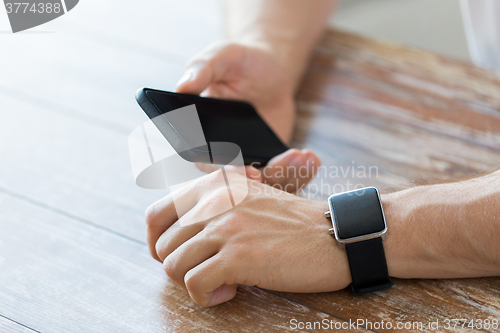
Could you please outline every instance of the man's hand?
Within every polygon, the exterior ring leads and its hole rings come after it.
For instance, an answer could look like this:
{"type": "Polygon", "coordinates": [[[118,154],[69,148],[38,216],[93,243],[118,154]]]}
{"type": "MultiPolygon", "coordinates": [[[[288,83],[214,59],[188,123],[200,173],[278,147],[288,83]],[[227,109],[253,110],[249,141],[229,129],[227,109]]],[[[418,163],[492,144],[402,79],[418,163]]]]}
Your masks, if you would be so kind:
{"type": "Polygon", "coordinates": [[[178,83],[177,92],[193,94],[199,94],[212,97],[247,101],[253,104],[264,119],[284,142],[290,142],[295,116],[295,107],[293,97],[293,86],[286,73],[273,51],[261,44],[238,44],[226,42],[218,42],[213,44],[189,61],[184,75],[178,83]]]}
{"type": "MultiPolygon", "coordinates": [[[[203,95],[213,97],[249,101],[256,107],[260,114],[284,142],[289,142],[293,127],[295,111],[292,85],[280,63],[272,51],[262,45],[247,45],[219,42],[212,45],[195,57],[188,63],[186,71],[177,88],[177,92],[203,95]]],[[[266,167],[261,169],[263,182],[289,192],[295,192],[308,183],[314,176],[321,163],[320,159],[313,151],[292,149],[270,160],[266,167]],[[302,176],[296,176],[297,171],[301,171],[302,176]],[[292,169],[296,175],[290,177],[292,169]]],[[[253,166],[260,169],[258,164],[253,166]]],[[[204,171],[212,171],[200,168],[204,171]]]]}
{"type": "Polygon", "coordinates": [[[232,183],[231,190],[233,196],[246,193],[248,185],[249,190],[247,198],[234,208],[219,215],[194,224],[188,223],[195,215],[197,220],[203,220],[203,216],[209,216],[227,197],[227,189],[221,181],[222,174],[217,170],[178,192],[176,198],[183,197],[192,203],[192,208],[183,216],[177,216],[172,194],[149,207],[146,214],[148,229],[148,243],[152,256],[162,262],[167,275],[179,285],[187,290],[194,301],[203,306],[211,306],[225,302],[233,298],[238,284],[289,292],[316,292],[338,290],[346,287],[350,282],[350,274],[346,256],[327,232],[332,223],[323,214],[328,209],[327,203],[308,200],[278,190],[237,174],[230,177],[238,181],[232,183]]]}

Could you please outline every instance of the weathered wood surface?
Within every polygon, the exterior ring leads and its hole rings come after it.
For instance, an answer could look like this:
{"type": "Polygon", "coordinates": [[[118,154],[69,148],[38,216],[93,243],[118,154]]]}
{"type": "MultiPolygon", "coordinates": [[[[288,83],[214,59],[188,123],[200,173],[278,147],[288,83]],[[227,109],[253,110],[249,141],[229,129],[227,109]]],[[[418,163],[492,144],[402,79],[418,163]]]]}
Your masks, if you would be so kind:
{"type": "Polygon", "coordinates": [[[465,63],[456,61],[423,51],[374,41],[339,32],[328,33],[317,49],[298,96],[299,116],[296,127],[295,145],[309,147],[321,153],[325,165],[347,168],[353,166],[376,167],[379,173],[363,179],[348,173],[346,177],[317,179],[328,183],[346,185],[347,180],[365,184],[370,183],[385,188],[389,186],[397,187],[410,181],[424,179],[447,179],[476,173],[500,166],[500,81],[494,75],[465,63]]]}
{"type": "MultiPolygon", "coordinates": [[[[0,90],[0,332],[132,331],[136,332],[187,331],[282,331],[290,328],[289,319],[304,321],[332,320],[339,323],[361,318],[376,321],[423,321],[460,317],[478,319],[499,317],[500,300],[498,278],[440,281],[398,281],[391,291],[355,298],[348,291],[305,295],[272,293],[255,288],[242,288],[236,299],[227,304],[210,309],[201,308],[192,303],[186,293],[168,280],[158,263],[149,258],[144,242],[143,212],[146,206],[164,193],[138,189],[133,184],[127,152],[127,135],[145,119],[133,99],[134,91],[142,85],[172,90],[188,57],[220,35],[214,2],[198,1],[145,4],[130,2],[88,0],[61,21],[43,26],[58,32],[44,34],[2,35],[1,71],[0,90]],[[121,13],[110,18],[101,14],[119,7],[121,13]]],[[[412,180],[453,177],[472,174],[500,165],[499,112],[500,108],[499,81],[482,70],[425,52],[380,43],[337,32],[330,32],[319,45],[298,96],[299,114],[294,146],[313,148],[321,154],[325,165],[340,167],[376,166],[378,176],[359,178],[348,173],[337,178],[319,176],[313,183],[347,186],[346,181],[385,188],[402,186],[412,180]]],[[[311,186],[308,192],[323,197],[328,189],[316,194],[311,186]]]]}
{"type": "Polygon", "coordinates": [[[0,317],[0,332],[9,333],[29,333],[36,332],[31,329],[26,327],[19,323],[17,323],[11,320],[4,317],[0,317]]]}

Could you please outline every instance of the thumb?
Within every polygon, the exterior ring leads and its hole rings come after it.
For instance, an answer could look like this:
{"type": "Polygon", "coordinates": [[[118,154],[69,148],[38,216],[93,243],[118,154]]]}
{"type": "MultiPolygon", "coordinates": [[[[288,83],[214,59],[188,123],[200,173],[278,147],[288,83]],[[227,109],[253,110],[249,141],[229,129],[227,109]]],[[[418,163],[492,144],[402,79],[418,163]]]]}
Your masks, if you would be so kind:
{"type": "Polygon", "coordinates": [[[315,153],[307,149],[300,150],[296,149],[289,149],[288,151],[275,157],[269,161],[267,166],[263,168],[261,173],[262,175],[263,182],[281,189],[285,191],[293,193],[296,192],[305,186],[315,175],[321,165],[321,161],[315,153]]]}
{"type": "Polygon", "coordinates": [[[260,171],[252,166],[245,166],[245,170],[247,178],[258,181],[258,182],[262,182],[262,176],[260,171]]]}
{"type": "Polygon", "coordinates": [[[232,299],[236,296],[237,290],[237,285],[226,285],[224,284],[212,292],[211,295],[210,300],[207,306],[212,306],[220,304],[228,301],[232,299]]]}
{"type": "Polygon", "coordinates": [[[180,93],[184,93],[198,95],[202,92],[213,82],[214,78],[214,72],[211,66],[207,63],[197,63],[188,67],[179,81],[176,88],[176,92],[180,93]]]}

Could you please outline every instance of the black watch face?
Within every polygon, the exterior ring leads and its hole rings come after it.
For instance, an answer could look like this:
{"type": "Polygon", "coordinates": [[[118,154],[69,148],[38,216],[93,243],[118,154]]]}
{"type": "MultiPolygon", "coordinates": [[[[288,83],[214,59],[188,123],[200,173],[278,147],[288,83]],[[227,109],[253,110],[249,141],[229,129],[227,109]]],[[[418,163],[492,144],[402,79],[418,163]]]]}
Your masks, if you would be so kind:
{"type": "Polygon", "coordinates": [[[371,234],[383,232],[386,227],[380,200],[376,188],[371,187],[358,190],[332,195],[329,199],[331,208],[333,213],[334,225],[339,240],[346,240],[351,238],[363,236],[371,234]]]}

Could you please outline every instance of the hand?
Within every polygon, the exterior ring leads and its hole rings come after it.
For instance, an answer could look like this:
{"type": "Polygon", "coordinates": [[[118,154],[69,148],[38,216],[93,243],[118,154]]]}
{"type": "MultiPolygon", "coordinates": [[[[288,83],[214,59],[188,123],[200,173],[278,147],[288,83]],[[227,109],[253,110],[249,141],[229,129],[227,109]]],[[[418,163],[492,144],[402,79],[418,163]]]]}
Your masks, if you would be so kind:
{"type": "MultiPolygon", "coordinates": [[[[259,165],[253,165],[257,168],[250,166],[245,167],[248,178],[253,179],[257,179],[262,182],[281,190],[291,193],[297,192],[307,185],[314,177],[321,165],[321,161],[315,153],[307,149],[300,150],[296,149],[290,149],[285,152],[271,159],[265,167],[259,168],[259,165]]],[[[209,173],[213,172],[217,170],[212,164],[196,164],[201,171],[209,173]]]]}
{"type": "Polygon", "coordinates": [[[228,99],[244,100],[254,105],[259,113],[281,139],[288,143],[291,138],[295,114],[295,106],[293,98],[293,82],[289,79],[274,52],[266,46],[257,44],[247,45],[224,42],[218,42],[213,44],[189,61],[184,74],[178,84],[177,93],[201,94],[205,96],[228,99]]]}
{"type": "Polygon", "coordinates": [[[171,194],[149,207],[146,214],[148,229],[148,243],[152,256],[162,262],[167,275],[180,286],[187,289],[192,299],[199,305],[211,306],[228,301],[235,296],[238,284],[253,286],[284,292],[319,292],[343,289],[351,282],[346,254],[337,245],[328,232],[331,223],[323,214],[328,208],[326,202],[311,201],[267,186],[256,180],[250,180],[240,175],[231,175],[238,180],[232,183],[231,192],[235,195],[248,193],[247,197],[235,207],[215,217],[205,219],[201,222],[189,224],[189,219],[207,216],[225,200],[227,193],[220,171],[209,174],[183,189],[176,196],[185,198],[192,203],[192,208],[185,215],[177,217],[171,194]]]}

